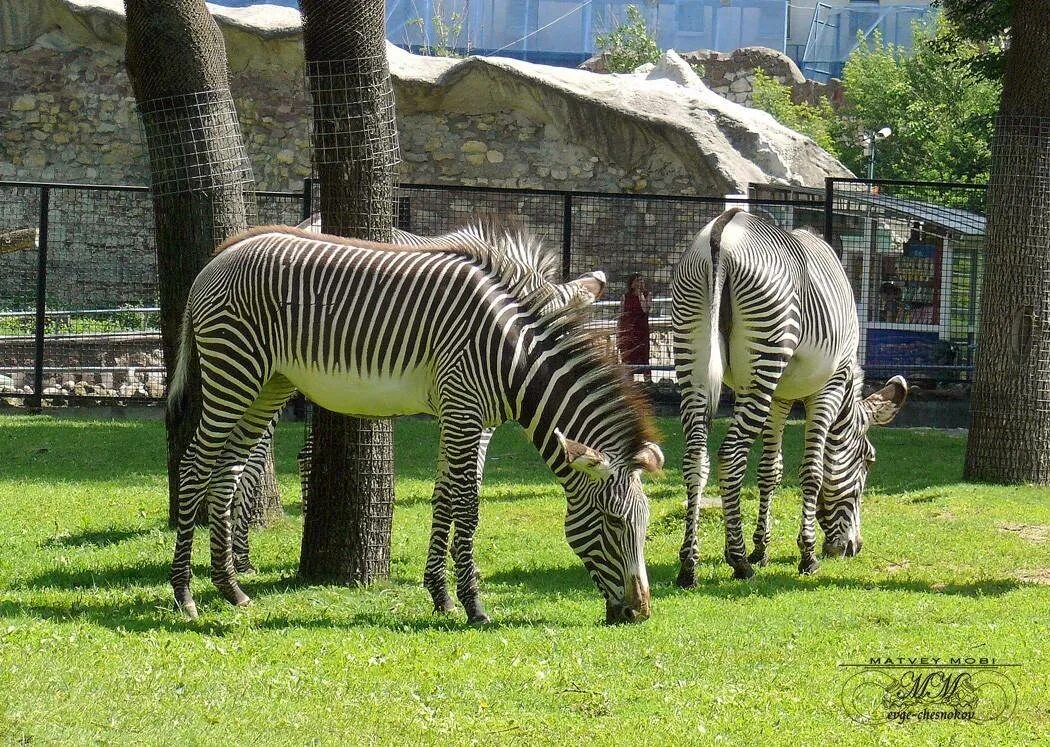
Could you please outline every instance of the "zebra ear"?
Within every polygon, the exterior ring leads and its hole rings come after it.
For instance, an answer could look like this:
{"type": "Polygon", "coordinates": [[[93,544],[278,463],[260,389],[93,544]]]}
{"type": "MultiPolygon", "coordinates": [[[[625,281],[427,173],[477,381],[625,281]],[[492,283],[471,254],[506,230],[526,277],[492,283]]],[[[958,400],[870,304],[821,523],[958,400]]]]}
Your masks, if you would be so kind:
{"type": "Polygon", "coordinates": [[[645,471],[651,473],[656,472],[662,469],[664,465],[664,456],[662,451],[656,443],[647,441],[634,457],[634,464],[645,471]]]}
{"type": "Polygon", "coordinates": [[[593,296],[595,300],[601,298],[607,285],[607,280],[604,272],[598,270],[586,274],[574,281],[593,296]]]}
{"type": "Polygon", "coordinates": [[[869,425],[886,425],[893,421],[902,408],[908,394],[908,386],[906,380],[900,376],[895,376],[881,389],[873,393],[860,403],[868,419],[869,425]]]}
{"type": "Polygon", "coordinates": [[[612,472],[611,464],[608,458],[599,452],[584,444],[568,439],[556,428],[554,432],[557,438],[566,461],[573,469],[583,473],[595,481],[600,481],[609,477],[612,472]]]}

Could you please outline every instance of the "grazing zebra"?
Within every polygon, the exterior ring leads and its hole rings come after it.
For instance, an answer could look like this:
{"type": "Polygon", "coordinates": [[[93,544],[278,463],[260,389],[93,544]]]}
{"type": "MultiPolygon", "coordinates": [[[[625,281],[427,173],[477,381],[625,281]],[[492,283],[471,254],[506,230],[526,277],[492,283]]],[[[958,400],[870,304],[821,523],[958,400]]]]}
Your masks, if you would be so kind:
{"type": "MultiPolygon", "coordinates": [[[[514,297],[543,292],[549,297],[538,312],[544,316],[580,309],[591,304],[601,296],[606,285],[606,275],[600,271],[589,272],[568,283],[554,284],[551,280],[558,274],[554,256],[534,251],[528,243],[509,241],[502,246],[506,270],[502,276],[514,297]]],[[[240,573],[255,572],[249,557],[249,534],[250,514],[242,509],[245,495],[253,495],[262,473],[273,430],[279,415],[275,415],[271,429],[250,456],[239,479],[233,503],[233,548],[235,569],[240,573]]],[[[493,250],[484,227],[468,226],[438,237],[422,237],[397,228],[393,228],[393,243],[410,247],[441,246],[453,242],[469,245],[478,256],[493,250]]],[[[304,513],[308,503],[309,474],[312,462],[313,434],[311,429],[297,459],[299,468],[304,513]]],[[[480,433],[477,476],[480,488],[487,450],[495,429],[487,428],[480,433]]],[[[299,224],[296,228],[320,234],[321,230],[321,215],[316,214],[299,224]]]]}
{"type": "Polygon", "coordinates": [[[296,388],[327,409],[371,418],[429,412],[440,419],[440,443],[432,535],[424,581],[439,611],[453,609],[446,587],[445,560],[452,526],[458,597],[472,623],[488,622],[479,594],[472,542],[478,519],[478,448],[481,431],[510,419],[518,420],[567,492],[566,536],[606,600],[607,621],[644,620],[649,614],[649,593],[643,553],[648,510],[639,472],[658,470],[664,462],[647,413],[618,366],[606,359],[573,314],[540,315],[552,292],[548,287],[518,299],[504,280],[520,271],[506,257],[540,250],[528,236],[492,232],[489,251],[461,242],[410,248],[308,233],[287,227],[266,227],[251,230],[227,241],[195,280],[187,303],[180,356],[169,394],[173,407],[180,404],[190,355],[199,355],[202,381],[202,418],[181,463],[178,527],[171,579],[177,605],[193,618],[197,612],[189,587],[194,516],[201,501],[208,499],[213,582],[228,601],[239,606],[250,601],[236,582],[232,551],[231,506],[241,466],[270,430],[273,417],[296,388]]]}
{"type": "Polygon", "coordinates": [[[805,230],[787,232],[747,212],[732,208],[703,228],[677,266],[672,283],[672,317],[677,378],[682,392],[681,411],[686,440],[684,467],[687,489],[686,534],[680,553],[679,586],[690,587],[696,582],[698,502],[708,477],[707,432],[723,381],[737,393],[732,422],[719,451],[719,475],[725,520],[725,557],[738,579],[753,576],[752,563],[765,565],[770,537],[770,500],[782,477],[781,443],[784,426],[793,402],[801,400],[806,408],[805,445],[800,477],[803,505],[798,545],[801,552],[799,573],[813,573],[820,565],[815,553],[815,518],[825,533],[825,556],[852,556],[861,550],[860,501],[875,450],[865,434],[871,424],[884,425],[893,420],[907,396],[907,383],[899,376],[865,400],[861,398],[863,375],[857,361],[858,323],[851,287],[832,248],[805,230]],[[759,471],[760,505],[752,555],[746,557],[738,500],[751,444],[761,432],[764,441],[759,471]]]}

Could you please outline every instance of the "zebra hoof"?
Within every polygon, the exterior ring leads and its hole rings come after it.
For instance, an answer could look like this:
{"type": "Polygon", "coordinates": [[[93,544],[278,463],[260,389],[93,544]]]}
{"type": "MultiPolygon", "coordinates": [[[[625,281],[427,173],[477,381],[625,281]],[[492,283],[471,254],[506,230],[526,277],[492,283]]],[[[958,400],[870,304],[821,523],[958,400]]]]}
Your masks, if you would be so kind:
{"type": "Polygon", "coordinates": [[[238,607],[245,607],[251,605],[251,600],[240,588],[236,582],[217,584],[216,585],[222,596],[231,604],[238,607]]]}
{"type": "Polygon", "coordinates": [[[491,619],[486,613],[480,600],[475,599],[464,603],[464,607],[467,614],[469,624],[476,627],[484,626],[490,623],[491,619]]]}
{"type": "Polygon", "coordinates": [[[442,599],[435,600],[434,607],[435,613],[444,614],[448,614],[454,612],[456,608],[455,604],[450,597],[446,596],[442,599]]]}
{"type": "Polygon", "coordinates": [[[676,585],[680,588],[685,589],[695,588],[696,584],[695,569],[682,566],[679,571],[676,581],[676,585]]]}
{"type": "Polygon", "coordinates": [[[188,620],[195,620],[199,616],[196,604],[191,595],[188,588],[184,589],[179,589],[175,590],[175,612],[181,612],[188,620]]]}
{"type": "Polygon", "coordinates": [[[252,564],[249,559],[246,558],[242,559],[235,559],[234,566],[238,574],[243,575],[253,575],[257,573],[257,569],[252,564]]]}
{"type": "Polygon", "coordinates": [[[799,575],[810,575],[819,570],[821,564],[818,558],[814,554],[801,559],[798,568],[799,575]]]}
{"type": "Polygon", "coordinates": [[[768,562],[768,548],[763,545],[756,545],[755,547],[748,557],[749,562],[760,567],[765,567],[768,562]]]}
{"type": "Polygon", "coordinates": [[[745,560],[741,560],[733,564],[733,578],[737,580],[746,580],[752,578],[755,574],[755,573],[750,563],[745,560]]]}

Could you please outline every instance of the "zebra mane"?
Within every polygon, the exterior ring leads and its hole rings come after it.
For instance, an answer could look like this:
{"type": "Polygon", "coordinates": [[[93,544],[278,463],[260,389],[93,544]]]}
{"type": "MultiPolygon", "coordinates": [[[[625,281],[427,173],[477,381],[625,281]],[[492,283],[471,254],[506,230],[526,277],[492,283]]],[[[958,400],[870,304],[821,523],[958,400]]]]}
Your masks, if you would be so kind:
{"type": "MultiPolygon", "coordinates": [[[[518,296],[522,304],[530,308],[542,306],[553,295],[560,270],[559,257],[544,248],[541,240],[522,227],[497,218],[489,218],[432,239],[424,239],[427,245],[431,242],[447,242],[465,248],[471,259],[497,276],[512,289],[525,292],[518,296]]],[[[395,229],[393,238],[406,244],[419,239],[412,234],[395,229]]]]}
{"type": "MultiPolygon", "coordinates": [[[[602,422],[603,431],[624,448],[624,454],[634,454],[641,450],[646,442],[660,442],[660,434],[656,427],[650,402],[635,383],[629,370],[624,368],[611,353],[606,339],[599,333],[587,327],[588,316],[585,309],[568,309],[559,315],[541,315],[531,309],[523,323],[530,329],[535,338],[547,338],[547,349],[555,354],[549,363],[557,367],[564,359],[573,358],[588,370],[596,373],[594,380],[588,385],[586,397],[589,402],[622,402],[623,406],[606,415],[602,422]]],[[[572,438],[577,434],[567,433],[572,438]]]]}
{"type": "Polygon", "coordinates": [[[559,258],[544,248],[541,241],[522,227],[505,218],[490,217],[473,224],[436,237],[423,237],[395,228],[392,233],[393,243],[377,242],[320,233],[320,216],[316,215],[298,226],[270,225],[255,227],[239,233],[219,244],[212,254],[216,255],[249,238],[268,233],[280,233],[354,247],[393,252],[434,252],[455,254],[468,258],[496,275],[513,289],[526,289],[526,295],[520,298],[527,306],[542,305],[552,296],[559,272],[559,258]]]}

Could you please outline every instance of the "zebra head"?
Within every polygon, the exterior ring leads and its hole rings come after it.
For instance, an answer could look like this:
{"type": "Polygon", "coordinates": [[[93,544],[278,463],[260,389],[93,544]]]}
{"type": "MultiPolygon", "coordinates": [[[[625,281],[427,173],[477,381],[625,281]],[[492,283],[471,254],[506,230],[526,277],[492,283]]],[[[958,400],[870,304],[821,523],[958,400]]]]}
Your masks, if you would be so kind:
{"type": "Polygon", "coordinates": [[[848,393],[842,412],[829,430],[825,453],[825,475],[818,501],[816,517],[825,535],[823,554],[827,557],[851,557],[859,553],[863,544],[861,536],[861,500],[870,467],[875,461],[875,449],[866,434],[872,425],[886,425],[892,422],[903,406],[908,394],[908,384],[902,376],[895,376],[881,389],[864,399],[859,397],[859,385],[862,377],[858,376],[852,396],[848,393]]]}
{"type": "Polygon", "coordinates": [[[565,530],[568,543],[580,558],[606,601],[606,623],[643,621],[650,616],[649,590],[644,554],[644,545],[650,509],[640,479],[642,471],[655,472],[662,468],[665,459],[657,443],[647,442],[635,453],[617,457],[611,457],[581,443],[567,439],[560,431],[555,430],[564,460],[574,471],[565,484],[568,500],[565,530]]]}

